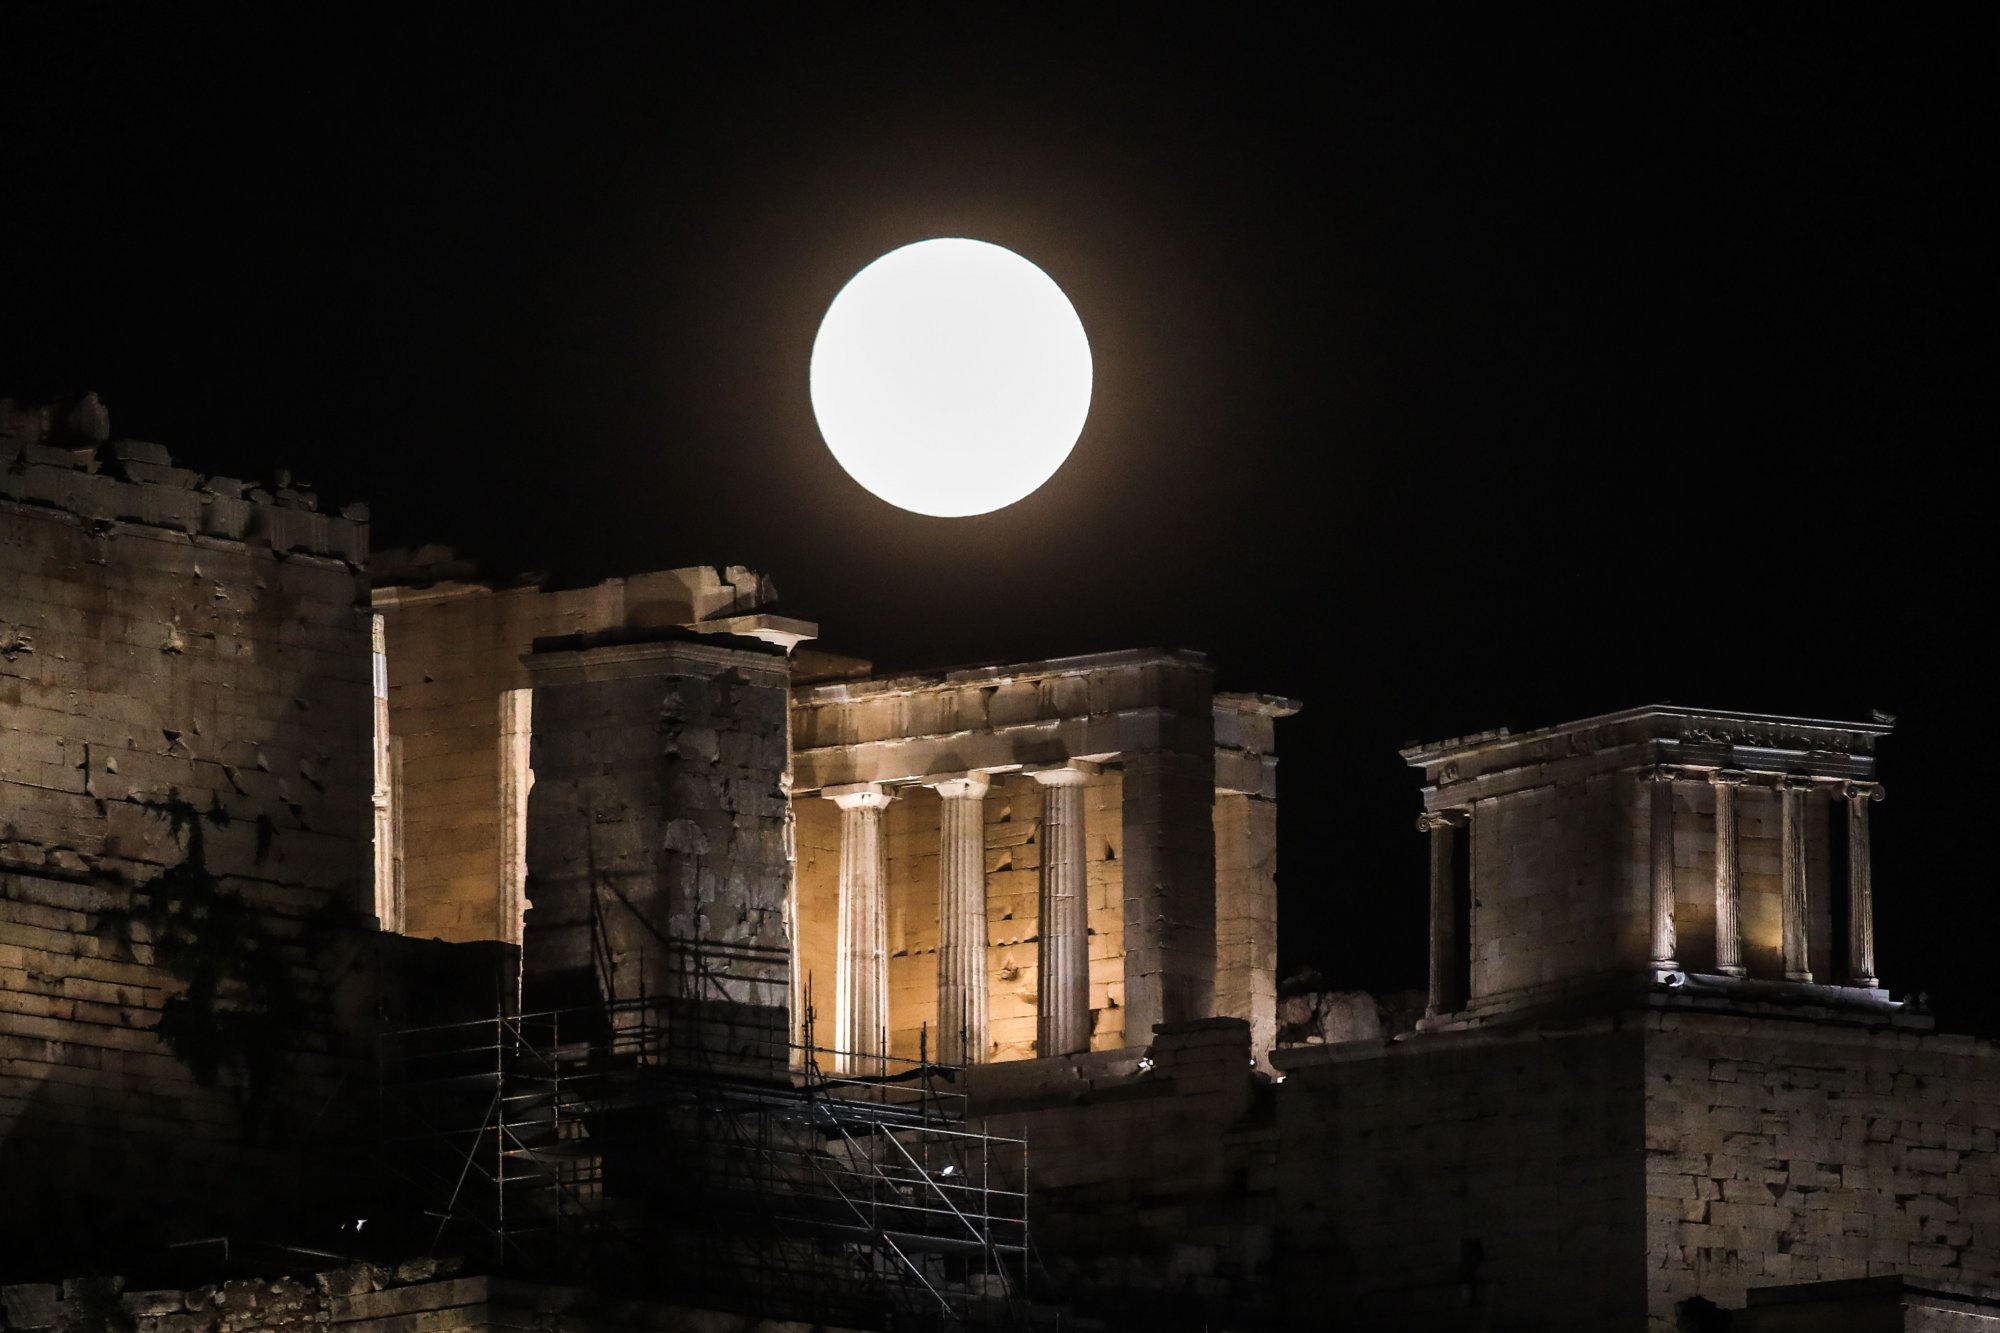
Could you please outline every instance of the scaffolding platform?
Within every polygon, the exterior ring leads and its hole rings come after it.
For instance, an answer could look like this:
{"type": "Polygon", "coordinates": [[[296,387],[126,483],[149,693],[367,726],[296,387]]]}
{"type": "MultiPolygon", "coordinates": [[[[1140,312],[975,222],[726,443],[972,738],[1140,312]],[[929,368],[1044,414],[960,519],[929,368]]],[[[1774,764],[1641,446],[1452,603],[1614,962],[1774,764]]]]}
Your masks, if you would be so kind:
{"type": "Polygon", "coordinates": [[[864,1328],[1025,1328],[1054,1322],[1031,1298],[1025,1141],[991,1135],[967,1119],[954,1067],[772,1041],[754,1028],[728,1027],[664,1002],[632,1001],[395,1031],[381,1040],[379,1103],[383,1146],[400,1167],[405,1206],[420,1211],[431,1254],[468,1254],[503,1272],[761,1316],[864,1328]]]}

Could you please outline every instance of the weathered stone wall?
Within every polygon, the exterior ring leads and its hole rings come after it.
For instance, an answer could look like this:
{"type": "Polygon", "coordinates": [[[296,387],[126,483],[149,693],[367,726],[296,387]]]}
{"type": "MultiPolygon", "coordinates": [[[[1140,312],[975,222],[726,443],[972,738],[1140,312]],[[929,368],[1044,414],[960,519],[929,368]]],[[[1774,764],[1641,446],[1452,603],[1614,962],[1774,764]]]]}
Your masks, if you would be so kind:
{"type": "Polygon", "coordinates": [[[1252,1050],[1261,1061],[1276,1044],[1278,1031],[1277,954],[1277,802],[1239,793],[1217,792],[1214,810],[1214,834],[1216,861],[1217,960],[1215,1008],[1218,1014],[1244,1018],[1250,1025],[1252,1050]]]}
{"type": "Polygon", "coordinates": [[[785,920],[788,886],[786,768],[787,670],[783,652],[751,641],[680,634],[652,641],[594,646],[545,643],[530,662],[535,682],[534,785],[529,797],[528,910],[524,946],[524,981],[529,1008],[663,1000],[679,1034],[728,1045],[703,1049],[707,1056],[782,1061],[789,1003],[790,945],[785,920]],[[700,1034],[685,1030],[695,1016],[715,1023],[700,1034]]]}
{"type": "Polygon", "coordinates": [[[2000,1295],[1935,1290],[1897,1276],[1869,1279],[1851,1279],[1750,1290],[1748,1307],[1727,1316],[1727,1333],[1991,1333],[2000,1328],[2000,1295]]]}
{"type": "Polygon", "coordinates": [[[1564,785],[1534,788],[1476,803],[1470,829],[1472,994],[1475,1001],[1511,991],[1531,990],[1598,974],[1630,974],[1646,963],[1649,896],[1648,845],[1639,824],[1638,784],[1630,774],[1607,774],[1564,785]]]}
{"type": "MultiPolygon", "coordinates": [[[[1118,1328],[1244,1327],[1268,1323],[1275,1314],[1272,1260],[1276,1212],[1276,1135],[1270,1112],[1273,1086],[1251,1071],[1248,1026],[1240,1019],[1220,1018],[1163,1027],[1150,1038],[1150,1064],[1142,1067],[1136,1052],[1110,1052],[977,1068],[969,1074],[970,1110],[998,1134],[1028,1138],[1031,1235],[1047,1272],[1037,1279],[1042,1297],[1118,1328]]],[[[1330,1308],[1323,1303],[1283,1326],[1308,1327],[1326,1323],[1330,1308]]]]}
{"type": "Polygon", "coordinates": [[[339,1028],[368,907],[369,659],[363,510],[322,515],[309,491],[287,485],[270,490],[179,469],[156,444],[102,442],[101,409],[88,421],[0,410],[0,1196],[0,1246],[23,1255],[142,1243],[178,1227],[216,1226],[298,1180],[300,1149],[341,1119],[320,1114],[353,1066],[354,1044],[339,1028]]]}
{"type": "Polygon", "coordinates": [[[671,1330],[706,1333],[848,1333],[840,1328],[645,1301],[607,1302],[583,1289],[483,1275],[458,1276],[459,1260],[414,1259],[393,1265],[356,1265],[304,1277],[233,1279],[186,1289],[124,1291],[122,1278],[98,1278],[0,1287],[0,1329],[10,1333],[69,1333],[73,1330],[127,1329],[132,1333],[298,1333],[302,1330],[349,1329],[359,1333],[486,1333],[501,1329],[535,1333],[560,1333],[564,1330],[671,1330]]]}
{"type": "Polygon", "coordinates": [[[1302,1320],[1337,1311],[1357,1327],[1407,1329],[1635,1330],[1645,1320],[1646,1173],[1639,1142],[1643,1112],[1643,1033],[1606,1021],[1574,1030],[1453,1034],[1280,1053],[1289,1077],[1276,1089],[1278,1280],[1287,1316],[1302,1320]]]}
{"type": "Polygon", "coordinates": [[[592,587],[549,591],[454,581],[376,588],[373,600],[385,621],[391,729],[400,746],[398,798],[403,829],[404,933],[454,940],[509,939],[517,926],[504,917],[512,908],[502,891],[500,698],[503,692],[531,684],[522,660],[537,638],[687,624],[746,611],[774,600],[768,580],[740,567],[703,566],[610,580],[592,587]]]}
{"type": "Polygon", "coordinates": [[[1674,1304],[1695,1295],[1725,1306],[1741,1305],[1746,1288],[1899,1273],[1921,1282],[2000,1289],[2000,1044],[1974,1038],[1710,1015],[1668,1014],[1649,1020],[1645,1090],[1649,1281],[1653,1328],[1671,1329],[1674,1304]]]}

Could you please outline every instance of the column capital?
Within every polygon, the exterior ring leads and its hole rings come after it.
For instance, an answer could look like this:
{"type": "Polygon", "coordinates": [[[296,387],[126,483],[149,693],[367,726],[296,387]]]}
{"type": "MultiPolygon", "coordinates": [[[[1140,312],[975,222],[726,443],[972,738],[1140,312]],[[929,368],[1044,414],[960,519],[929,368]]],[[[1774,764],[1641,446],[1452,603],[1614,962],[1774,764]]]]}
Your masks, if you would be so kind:
{"type": "Polygon", "coordinates": [[[1842,784],[1841,793],[1848,801],[1859,803],[1881,801],[1885,799],[1885,792],[1882,783],[1869,781],[1848,781],[1842,784]]]}
{"type": "Polygon", "coordinates": [[[823,788],[820,794],[843,810],[858,809],[882,809],[894,798],[893,790],[880,784],[862,783],[823,788]]]}
{"type": "Polygon", "coordinates": [[[1809,774],[1787,773],[1782,776],[1776,785],[1783,791],[1809,791],[1822,784],[1824,780],[1816,778],[1809,774]]]}
{"type": "Polygon", "coordinates": [[[1072,760],[1063,764],[1042,768],[1027,770],[1028,775],[1043,786],[1082,786],[1102,771],[1100,764],[1079,760],[1072,760]]]}
{"type": "Polygon", "coordinates": [[[1707,770],[1692,769],[1680,764],[1660,763],[1641,770],[1640,775],[1643,781],[1671,783],[1685,781],[1694,781],[1705,782],[1709,781],[1709,774],[1707,770]]]}
{"type": "Polygon", "coordinates": [[[1745,785],[1750,778],[1746,772],[1739,770],[1720,769],[1709,772],[1709,781],[1715,786],[1739,787],[1745,785]]]}
{"type": "Polygon", "coordinates": [[[1466,826],[1469,822],[1470,812],[1463,808],[1450,808],[1441,810],[1424,812],[1417,817],[1416,826],[1419,832],[1431,832],[1441,828],[1457,828],[1466,826]]]}
{"type": "Polygon", "coordinates": [[[984,796],[991,786],[991,774],[976,770],[960,774],[927,777],[921,785],[934,788],[940,797],[947,800],[958,799],[976,799],[984,796]]]}

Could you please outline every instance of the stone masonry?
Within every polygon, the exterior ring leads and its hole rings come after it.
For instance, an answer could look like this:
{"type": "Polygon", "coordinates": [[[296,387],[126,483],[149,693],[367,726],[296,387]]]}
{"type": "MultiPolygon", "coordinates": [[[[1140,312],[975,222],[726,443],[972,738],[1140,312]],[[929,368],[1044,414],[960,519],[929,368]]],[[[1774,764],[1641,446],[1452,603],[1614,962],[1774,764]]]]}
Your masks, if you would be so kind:
{"type": "MultiPolygon", "coordinates": [[[[1400,890],[1430,905],[1431,972],[1421,1008],[1350,995],[1277,1027],[1275,727],[1291,700],[1217,692],[1199,654],[1147,651],[892,676],[792,653],[814,627],[775,616],[768,581],[739,569],[675,571],[571,591],[487,584],[428,556],[368,586],[365,510],[322,513],[308,487],[201,477],[153,445],[112,439],[102,407],[88,398],[54,410],[0,406],[0,1277],[0,1332],[259,1333],[302,1326],[415,1331],[780,1327],[734,1314],[516,1280],[498,1244],[488,1273],[436,1258],[358,1266],[313,1245],[442,1234],[365,1144],[378,1036],[473,1015],[504,1035],[510,1006],[584,1007],[603,1021],[566,1037],[571,1071],[617,1086],[551,1132],[570,1172],[601,1167],[593,1202],[667,1216],[691,1253],[713,1220],[670,1182],[701,1178],[709,1116],[698,1096],[667,1111],[628,1092],[726,1087],[746,1104],[793,1103],[798,1034],[888,1061],[943,1053],[966,1069],[897,1070],[873,1116],[940,1080],[980,1125],[1032,1144],[1012,1175],[1037,1245],[1036,1292],[1082,1327],[1349,1327],[1406,1330],[1973,1329],[2000,1317],[2000,1044],[1942,1033],[1878,976],[1872,932],[1873,872],[1880,724],[1649,706],[1516,735],[1497,731],[1414,748],[1430,874],[1400,890]],[[197,1262],[214,1246],[218,1282],[157,1289],[108,1276],[127,1255],[163,1268],[197,1262]],[[269,1239],[326,1266],[316,1277],[246,1257],[227,1240],[269,1239]],[[631,1144],[669,1144],[686,1175],[656,1175],[631,1144]]],[[[890,1250],[851,1210],[795,1248],[839,1266],[890,1250]]],[[[819,1120],[795,1126],[807,1174],[903,1145],[908,1118],[833,1156],[819,1120]]],[[[463,1070],[481,1164],[524,1160],[476,1118],[509,1083],[463,1070]]],[[[943,1169],[913,1158],[882,1181],[950,1199],[943,1169]]],[[[623,1264],[585,1227],[564,1234],[563,1262],[623,1264]]]]}
{"type": "MultiPolygon", "coordinates": [[[[371,601],[385,629],[389,738],[377,738],[385,750],[393,742],[403,918],[392,927],[409,934],[455,940],[520,940],[519,884],[510,882],[507,789],[521,758],[504,743],[502,717],[532,685],[525,660],[537,638],[700,625],[718,632],[763,635],[786,645],[811,636],[814,627],[768,614],[776,595],[769,579],[739,566],[690,568],[638,575],[581,588],[549,588],[541,578],[501,582],[479,579],[473,566],[439,547],[378,558],[371,601]]],[[[520,725],[532,732],[531,714],[520,725]]]]}
{"type": "Polygon", "coordinates": [[[528,664],[535,689],[534,786],[530,794],[524,986],[528,1007],[608,1006],[619,1023],[644,1022],[697,1042],[705,1055],[784,1067],[789,1011],[790,963],[785,731],[788,678],[784,651],[753,639],[666,632],[540,641],[528,664]]]}
{"type": "Polygon", "coordinates": [[[89,397],[65,412],[0,404],[0,1174],[0,1245],[18,1255],[157,1234],[163,1203],[219,1226],[299,1175],[308,1124],[323,1136],[340,1117],[315,1116],[355,1066],[359,1040],[346,1021],[374,1006],[359,930],[369,919],[367,526],[365,509],[323,514],[311,492],[283,478],[270,488],[179,468],[160,445],[111,438],[104,411],[89,397]]]}

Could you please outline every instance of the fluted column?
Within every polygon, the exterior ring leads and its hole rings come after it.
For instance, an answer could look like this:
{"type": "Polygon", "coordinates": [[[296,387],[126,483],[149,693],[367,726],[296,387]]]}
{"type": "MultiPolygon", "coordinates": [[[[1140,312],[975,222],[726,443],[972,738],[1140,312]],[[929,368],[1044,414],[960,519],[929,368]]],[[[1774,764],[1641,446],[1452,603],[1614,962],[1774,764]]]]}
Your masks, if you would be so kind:
{"type": "Polygon", "coordinates": [[[1781,914],[1784,979],[1791,982],[1809,982],[1813,979],[1809,958],[1807,865],[1804,798],[1811,785],[1808,779],[1787,777],[1780,784],[1781,812],[1781,914]]]}
{"type": "Polygon", "coordinates": [[[1466,1002],[1464,980],[1466,942],[1459,938],[1456,883],[1457,830],[1469,823],[1466,810],[1445,810],[1426,813],[1418,818],[1418,830],[1427,832],[1430,839],[1430,936],[1429,989],[1426,1018],[1434,1019],[1461,1010],[1466,1002]]]}
{"type": "Polygon", "coordinates": [[[1881,784],[1869,782],[1848,782],[1842,791],[1848,802],[1848,891],[1849,899],[1848,980],[1851,985],[1873,988],[1879,985],[1875,967],[1872,904],[1872,859],[1868,805],[1884,798],[1881,784]]]}
{"type": "Polygon", "coordinates": [[[1084,790],[1090,772],[1077,766],[1032,773],[1042,790],[1039,929],[1037,1054],[1043,1057],[1087,1052],[1090,1045],[1090,1027],[1084,790]]]}
{"type": "Polygon", "coordinates": [[[987,907],[982,799],[990,783],[983,773],[934,783],[940,798],[939,944],[937,981],[938,1003],[938,1060],[953,1065],[982,1063],[988,1050],[987,907]]]}
{"type": "Polygon", "coordinates": [[[1716,967],[1719,974],[1739,977],[1744,976],[1740,922],[1737,820],[1737,793],[1747,777],[1741,771],[1723,770],[1710,774],[1715,790],[1714,838],[1715,942],[1716,967]]]}
{"type": "Polygon", "coordinates": [[[870,784],[826,791],[842,812],[842,826],[836,971],[835,1044],[837,1070],[847,1073],[877,1072],[876,1058],[886,1054],[886,1032],[888,1025],[886,871],[886,849],[881,827],[882,813],[893,796],[887,789],[870,784]]]}
{"type": "Polygon", "coordinates": [[[1678,971],[1675,911],[1674,839],[1674,770],[1661,765],[1652,771],[1650,786],[1651,917],[1651,966],[1657,973],[1678,971]]]}

